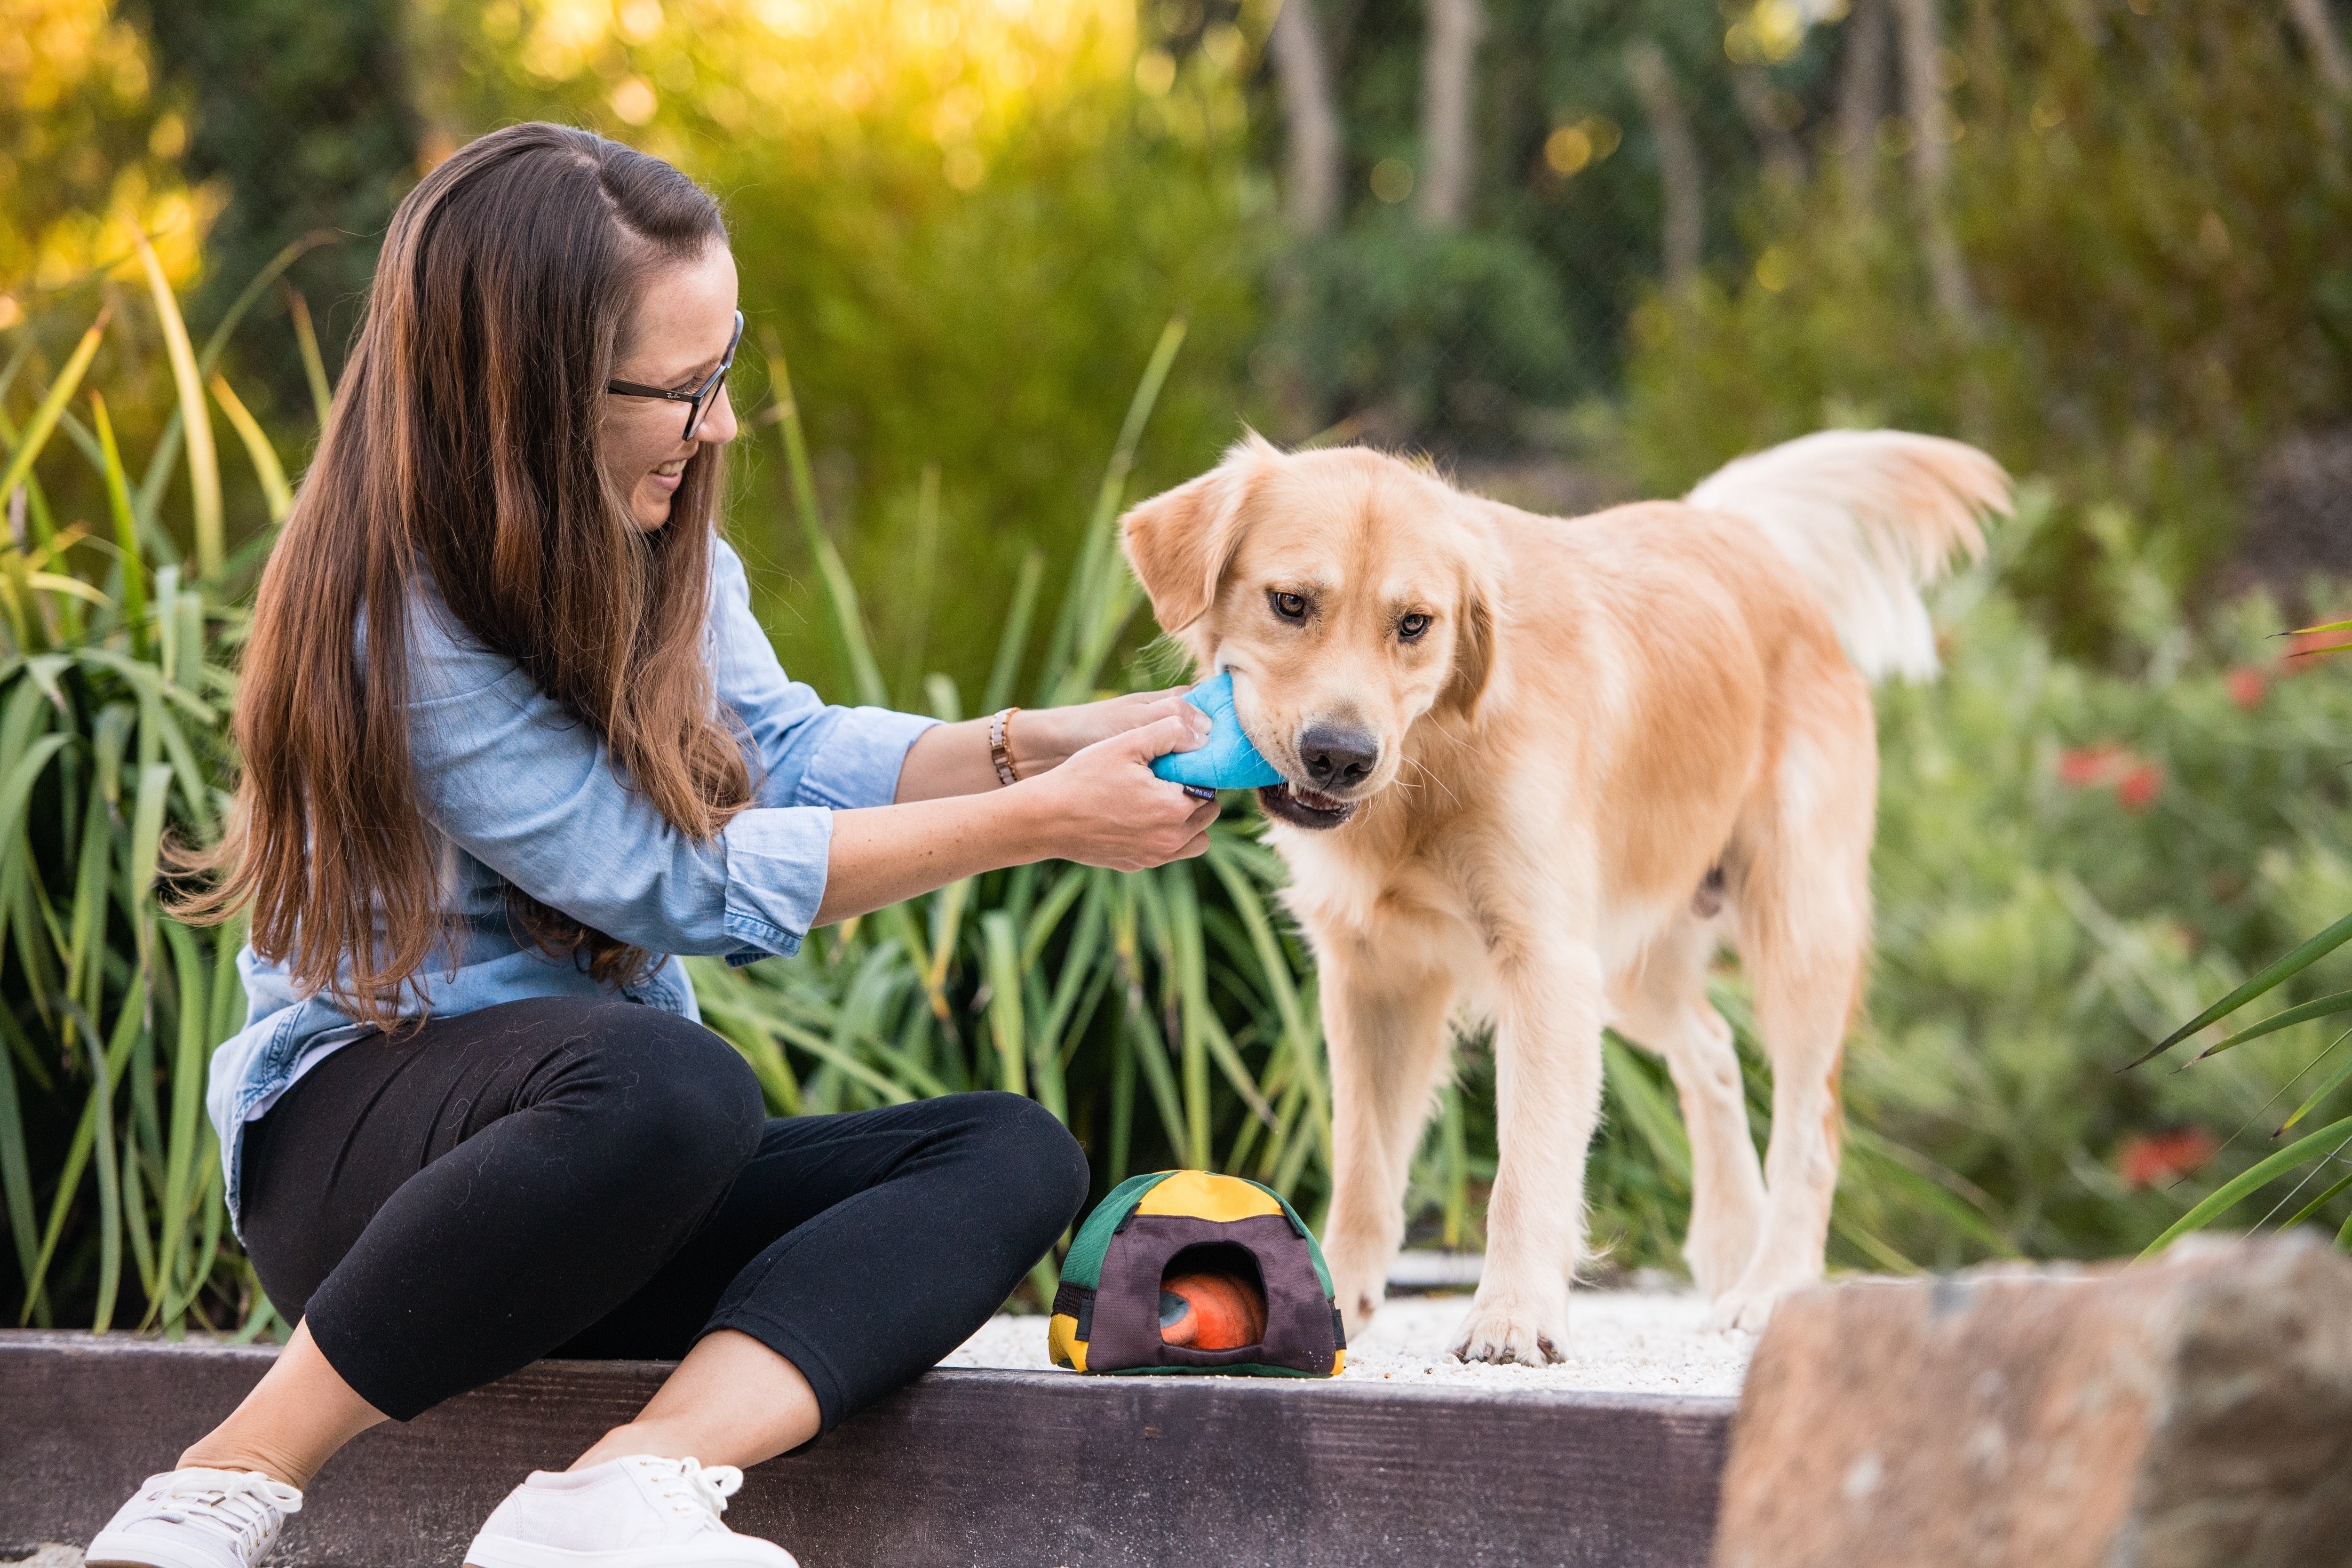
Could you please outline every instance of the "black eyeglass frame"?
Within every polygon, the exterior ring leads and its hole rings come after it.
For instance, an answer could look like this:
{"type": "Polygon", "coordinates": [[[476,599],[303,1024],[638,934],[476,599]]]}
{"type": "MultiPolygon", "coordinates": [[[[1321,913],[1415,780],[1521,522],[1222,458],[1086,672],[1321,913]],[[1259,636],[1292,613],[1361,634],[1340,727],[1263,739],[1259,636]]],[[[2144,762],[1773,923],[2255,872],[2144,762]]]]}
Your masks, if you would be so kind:
{"type": "Polygon", "coordinates": [[[690,406],[681,440],[692,440],[732,365],[746,323],[740,309],[734,314],[734,328],[729,345],[716,369],[699,388],[689,393],[620,380],[608,380],[606,391],[615,395],[689,403],[690,406]]]}

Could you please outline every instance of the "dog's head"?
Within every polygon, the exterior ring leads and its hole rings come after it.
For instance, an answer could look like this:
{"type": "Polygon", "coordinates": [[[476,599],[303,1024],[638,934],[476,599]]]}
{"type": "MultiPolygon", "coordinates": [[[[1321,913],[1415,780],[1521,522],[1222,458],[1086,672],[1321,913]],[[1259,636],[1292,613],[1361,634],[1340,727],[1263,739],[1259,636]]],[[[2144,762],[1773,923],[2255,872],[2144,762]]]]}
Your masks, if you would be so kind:
{"type": "Polygon", "coordinates": [[[1231,449],[1216,470],[1135,507],[1122,521],[1123,546],[1163,628],[1187,647],[1203,672],[1233,671],[1238,717],[1253,743],[1289,783],[1259,792],[1269,815],[1302,828],[1336,828],[1398,776],[1407,731],[1431,710],[1447,705],[1472,715],[1493,671],[1497,591],[1492,556],[1470,502],[1426,472],[1360,447],[1286,455],[1254,435],[1231,449]]]}

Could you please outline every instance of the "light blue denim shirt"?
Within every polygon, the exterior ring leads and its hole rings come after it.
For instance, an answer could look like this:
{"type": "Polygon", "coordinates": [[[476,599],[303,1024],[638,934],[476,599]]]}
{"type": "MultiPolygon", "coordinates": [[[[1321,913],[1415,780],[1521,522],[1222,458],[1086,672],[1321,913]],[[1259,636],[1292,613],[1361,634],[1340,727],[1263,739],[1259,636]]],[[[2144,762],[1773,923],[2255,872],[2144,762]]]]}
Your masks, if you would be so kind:
{"type": "MultiPolygon", "coordinates": [[[[410,740],[420,802],[443,844],[442,899],[450,944],[419,973],[423,995],[403,994],[399,1015],[450,1016],[526,997],[614,995],[568,957],[551,957],[517,941],[505,912],[508,884],[602,932],[667,958],[643,982],[617,990],[625,998],[691,1017],[699,1016],[679,954],[723,954],[732,965],[796,952],[817,912],[826,883],[833,810],[889,804],[908,747],[934,720],[877,709],[826,707],[808,686],[789,681],[751,612],[741,561],[723,541],[715,542],[706,645],[718,696],[740,721],[760,775],[757,802],[708,842],[683,834],[616,776],[604,741],[539,690],[520,666],[475,639],[429,591],[413,602],[409,639],[410,740]]],[[[324,1055],[367,1032],[324,996],[299,994],[284,970],[246,948],[237,959],[249,1005],[246,1026],[214,1053],[205,1102],[221,1141],[229,1214],[238,1217],[243,1131],[324,1055]]]]}

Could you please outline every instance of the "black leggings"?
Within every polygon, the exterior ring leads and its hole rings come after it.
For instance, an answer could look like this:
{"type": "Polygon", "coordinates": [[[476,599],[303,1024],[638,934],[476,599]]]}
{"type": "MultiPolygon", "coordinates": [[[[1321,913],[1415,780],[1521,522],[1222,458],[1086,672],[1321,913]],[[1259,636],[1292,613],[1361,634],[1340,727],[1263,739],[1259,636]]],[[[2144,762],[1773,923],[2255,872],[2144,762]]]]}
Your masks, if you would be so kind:
{"type": "Polygon", "coordinates": [[[1076,1215],[1088,1187],[1085,1155],[1058,1121],[1031,1100],[1003,1093],[963,1094],[863,1112],[769,1120],[751,1070],[724,1041],[691,1020],[629,1003],[548,997],[507,1004],[347,1045],[305,1074],[247,1134],[240,1226],[262,1284],[289,1322],[301,1316],[330,1363],[372,1406],[400,1420],[543,1357],[678,1358],[709,1331],[738,1329],[788,1358],[814,1389],[824,1429],[933,1364],[984,1322],[1076,1215]]]}

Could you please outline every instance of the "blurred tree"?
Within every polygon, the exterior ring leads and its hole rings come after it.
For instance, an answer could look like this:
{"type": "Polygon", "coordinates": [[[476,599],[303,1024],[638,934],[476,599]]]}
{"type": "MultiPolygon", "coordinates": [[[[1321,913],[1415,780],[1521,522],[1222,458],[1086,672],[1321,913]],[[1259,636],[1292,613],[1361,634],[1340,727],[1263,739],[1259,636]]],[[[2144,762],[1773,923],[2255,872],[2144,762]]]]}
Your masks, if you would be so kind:
{"type": "MultiPolygon", "coordinates": [[[[1273,193],[1248,163],[1240,80],[1263,44],[1236,6],[1211,0],[1154,7],[1148,33],[1126,0],[947,7],[911,0],[629,1],[614,8],[519,0],[447,0],[420,25],[418,89],[435,124],[458,138],[515,118],[544,117],[588,126],[671,159],[724,199],[753,347],[772,336],[787,355],[826,514],[882,642],[895,653],[917,647],[976,704],[1026,553],[1074,552],[1134,382],[1167,321],[1182,314],[1191,329],[1140,450],[1130,497],[1186,479],[1211,462],[1251,413],[1241,372],[1253,339],[1273,193]]],[[[784,658],[823,681],[828,656],[805,549],[785,510],[773,422],[753,420],[738,447],[743,483],[730,506],[735,536],[752,561],[784,658]]],[[[738,408],[754,415],[767,400],[754,351],[736,371],[738,408]]],[[[894,656],[902,705],[929,707],[926,688],[894,656]]]]}
{"type": "Polygon", "coordinates": [[[1294,232],[1307,236],[1328,233],[1341,215],[1345,149],[1344,135],[1332,85],[1332,67],[1311,0],[1281,0],[1269,39],[1269,56],[1280,85],[1286,143],[1283,203],[1286,220],[1294,232]]]}
{"type": "Polygon", "coordinates": [[[8,0],[0,14],[0,331],[41,313],[32,297],[90,281],[93,268],[130,255],[129,221],[135,218],[156,235],[175,276],[194,264],[211,198],[186,193],[176,163],[188,136],[175,92],[158,89],[149,49],[135,27],[115,16],[106,0],[8,0]]]}
{"type": "MultiPolygon", "coordinates": [[[[2019,471],[2052,474],[2066,504],[2019,569],[2030,597],[2074,654],[2114,651],[2124,606],[2105,593],[2095,523],[2100,504],[2119,501],[2147,520],[2137,544],[2175,594],[2218,586],[2265,458],[2292,435],[2339,424],[2352,401],[2352,97],[2334,83],[2337,17],[2323,5],[2180,8],[2105,0],[2057,7],[2011,0],[1975,0],[1964,8],[1899,0],[1904,113],[1881,118],[1865,148],[1851,118],[1827,143],[1860,178],[1813,178],[1788,201],[1750,208],[1745,255],[1713,263],[1695,310],[1646,310],[1638,321],[1629,431],[1646,487],[1672,491],[1730,456],[1831,423],[1885,423],[1970,436],[2019,471]],[[1854,203],[1855,185],[1908,192],[1910,202],[1854,203]]],[[[1866,11],[1837,28],[1867,67],[1866,11]]]]}
{"type": "MultiPolygon", "coordinates": [[[[289,274],[316,310],[331,374],[365,295],[379,237],[395,204],[416,177],[420,121],[410,102],[404,0],[142,0],[158,58],[188,100],[192,132],[185,161],[192,176],[224,181],[228,197],[209,244],[211,274],[190,311],[199,325],[220,310],[288,243],[314,229],[332,230],[350,239],[307,254],[289,274]]],[[[291,332],[249,331],[239,339],[251,386],[267,385],[281,407],[307,410],[310,394],[291,332]]]]}

